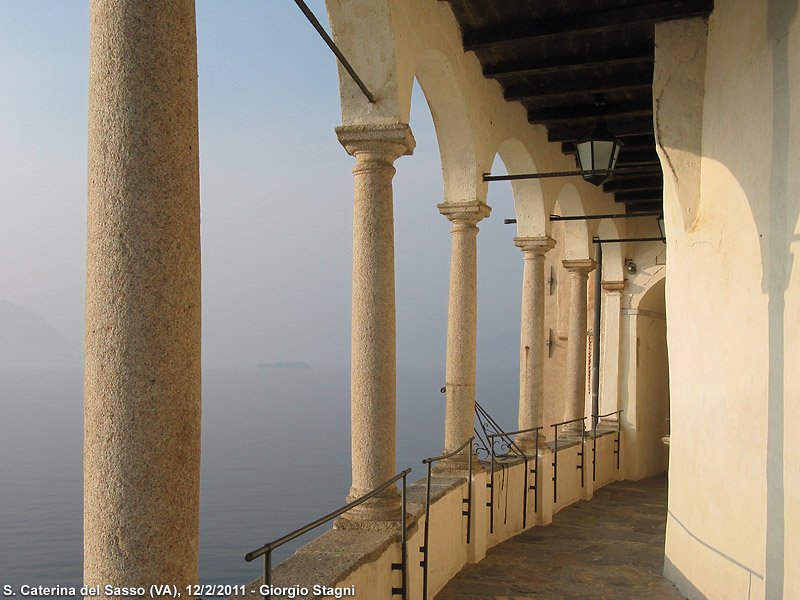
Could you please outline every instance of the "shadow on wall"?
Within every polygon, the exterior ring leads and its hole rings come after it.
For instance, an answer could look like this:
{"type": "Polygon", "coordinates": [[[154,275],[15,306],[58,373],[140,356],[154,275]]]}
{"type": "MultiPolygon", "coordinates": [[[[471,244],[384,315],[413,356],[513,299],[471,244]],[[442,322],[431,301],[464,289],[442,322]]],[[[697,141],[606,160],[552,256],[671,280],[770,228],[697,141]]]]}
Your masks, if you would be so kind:
{"type": "Polygon", "coordinates": [[[768,215],[755,215],[758,229],[768,235],[761,237],[763,273],[762,289],[768,296],[769,375],[768,386],[767,453],[766,477],[767,485],[766,544],[766,600],[783,598],[785,569],[784,558],[785,534],[784,457],[784,388],[785,366],[784,346],[785,304],[784,294],[788,287],[792,268],[791,243],[800,205],[796,202],[788,204],[787,180],[790,172],[789,137],[791,116],[790,111],[789,44],[787,27],[796,17],[798,6],[797,0],[770,0],[768,4],[767,31],[769,38],[777,40],[772,51],[772,155],[769,192],[768,215]]]}
{"type": "MultiPolygon", "coordinates": [[[[764,576],[754,571],[732,557],[721,552],[698,537],[682,522],[677,518],[673,512],[668,510],[668,517],[682,528],[684,532],[704,547],[726,560],[736,565],[748,573],[749,579],[748,600],[750,597],[750,590],[752,590],[752,581],[754,577],[762,581],[764,580],[764,576]]],[[[684,592],[688,591],[691,598],[705,598],[701,591],[696,588],[693,583],[683,576],[682,572],[670,562],[669,557],[665,557],[665,571],[670,572],[672,577],[681,577],[680,588],[684,592]]]]}

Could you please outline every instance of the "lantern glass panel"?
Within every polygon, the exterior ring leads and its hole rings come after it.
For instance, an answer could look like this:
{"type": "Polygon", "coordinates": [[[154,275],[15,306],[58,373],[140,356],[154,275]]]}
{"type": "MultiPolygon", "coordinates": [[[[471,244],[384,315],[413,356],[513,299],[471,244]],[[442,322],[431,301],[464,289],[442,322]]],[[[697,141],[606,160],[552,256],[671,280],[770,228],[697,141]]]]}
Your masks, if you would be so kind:
{"type": "Polygon", "coordinates": [[[593,143],[594,148],[593,165],[594,170],[604,170],[612,168],[612,161],[615,145],[615,141],[609,140],[595,140],[593,143]]]}
{"type": "Polygon", "coordinates": [[[616,143],[614,147],[614,152],[612,160],[610,167],[610,169],[614,169],[615,168],[621,146],[621,144],[620,143],[616,143]]]}
{"type": "Polygon", "coordinates": [[[580,169],[585,171],[592,169],[592,141],[587,141],[577,144],[577,153],[580,169]]]}

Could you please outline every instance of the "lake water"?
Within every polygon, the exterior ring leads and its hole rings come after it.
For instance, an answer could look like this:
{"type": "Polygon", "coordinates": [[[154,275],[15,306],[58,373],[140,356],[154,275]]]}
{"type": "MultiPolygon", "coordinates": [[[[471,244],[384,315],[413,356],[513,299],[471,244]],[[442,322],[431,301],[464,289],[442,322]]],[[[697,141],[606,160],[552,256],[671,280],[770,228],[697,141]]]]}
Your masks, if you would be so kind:
{"type": "MultiPolygon", "coordinates": [[[[349,372],[329,370],[254,369],[228,372],[205,369],[203,375],[203,426],[200,513],[200,583],[239,584],[251,581],[260,574],[260,562],[244,563],[243,554],[344,504],[350,481],[349,372]]],[[[0,571],[0,585],[59,585],[80,587],[82,579],[82,375],[80,371],[0,370],[0,571]]],[[[397,470],[412,466],[411,482],[425,475],[421,459],[439,454],[443,446],[444,397],[438,390],[444,383],[444,372],[398,371],[398,427],[397,470]]],[[[509,430],[516,424],[518,385],[516,372],[479,372],[478,399],[509,430]]],[[[272,559],[274,565],[293,553],[302,544],[323,532],[322,528],[281,548],[272,559]]]]}

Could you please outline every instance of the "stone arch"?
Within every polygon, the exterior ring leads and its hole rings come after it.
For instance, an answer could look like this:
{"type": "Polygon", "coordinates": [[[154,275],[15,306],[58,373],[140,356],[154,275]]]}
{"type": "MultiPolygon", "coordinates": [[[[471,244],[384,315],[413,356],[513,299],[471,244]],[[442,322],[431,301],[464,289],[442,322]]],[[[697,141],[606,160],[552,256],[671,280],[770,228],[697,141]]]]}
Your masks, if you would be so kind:
{"type": "Polygon", "coordinates": [[[486,186],[481,186],[481,198],[477,187],[478,178],[473,130],[466,103],[457,78],[447,57],[438,50],[430,49],[420,56],[415,69],[415,76],[426,99],[434,122],[441,160],[444,195],[444,202],[485,201],[486,186]]]}
{"type": "MultiPolygon", "coordinates": [[[[563,259],[572,260],[592,258],[589,251],[589,235],[586,221],[567,221],[561,222],[563,234],[563,259]]],[[[571,183],[567,183],[562,188],[557,198],[555,211],[563,216],[570,216],[585,215],[585,210],[580,195],[576,187],[571,183]]]]}
{"type": "MultiPolygon", "coordinates": [[[[602,276],[603,281],[624,281],[624,249],[625,243],[610,243],[603,245],[602,251],[603,255],[602,276]]],[[[601,239],[618,239],[624,237],[620,220],[614,219],[604,219],[599,221],[596,233],[597,237],[601,239]]]]}
{"type": "MultiPolygon", "coordinates": [[[[543,194],[540,182],[534,178],[530,180],[520,180],[511,182],[514,199],[515,211],[517,222],[517,236],[522,237],[537,237],[547,235],[548,231],[543,194]]],[[[510,174],[531,173],[537,172],[537,168],[527,148],[519,140],[511,138],[504,141],[500,146],[497,153],[510,174]]]]}
{"type": "MultiPolygon", "coordinates": [[[[631,299],[631,309],[637,309],[650,310],[645,308],[649,302],[648,298],[648,294],[652,291],[654,287],[666,278],[666,269],[662,266],[656,269],[652,274],[643,274],[637,275],[635,283],[642,286],[643,290],[633,295],[631,299]],[[640,281],[646,276],[647,281],[640,281]],[[645,307],[640,306],[644,300],[645,307]]],[[[666,281],[659,286],[666,288],[666,281]]]]}
{"type": "Polygon", "coordinates": [[[660,269],[650,280],[644,292],[637,294],[630,313],[631,343],[636,345],[629,352],[629,393],[626,418],[631,427],[627,428],[628,447],[633,451],[626,462],[625,477],[636,480],[659,474],[667,468],[668,452],[661,439],[669,432],[667,419],[670,413],[669,358],[667,344],[667,327],[665,295],[665,269],[660,269]]]}
{"type": "Polygon", "coordinates": [[[377,101],[370,103],[342,65],[337,61],[343,125],[385,124],[408,121],[401,118],[396,47],[389,0],[326,0],[326,6],[333,39],[377,101]]]}

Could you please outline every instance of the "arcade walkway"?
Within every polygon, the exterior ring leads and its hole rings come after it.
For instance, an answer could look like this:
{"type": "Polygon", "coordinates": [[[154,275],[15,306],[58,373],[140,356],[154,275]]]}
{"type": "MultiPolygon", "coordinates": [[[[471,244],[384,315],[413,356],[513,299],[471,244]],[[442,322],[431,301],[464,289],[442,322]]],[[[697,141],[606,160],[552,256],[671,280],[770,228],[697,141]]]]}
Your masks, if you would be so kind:
{"type": "Polygon", "coordinates": [[[597,490],[592,500],[579,502],[556,513],[552,524],[533,528],[491,549],[480,563],[467,566],[436,596],[436,600],[622,600],[680,600],[684,597],[662,576],[664,537],[667,501],[667,477],[663,476],[640,482],[618,482],[597,490]]]}

